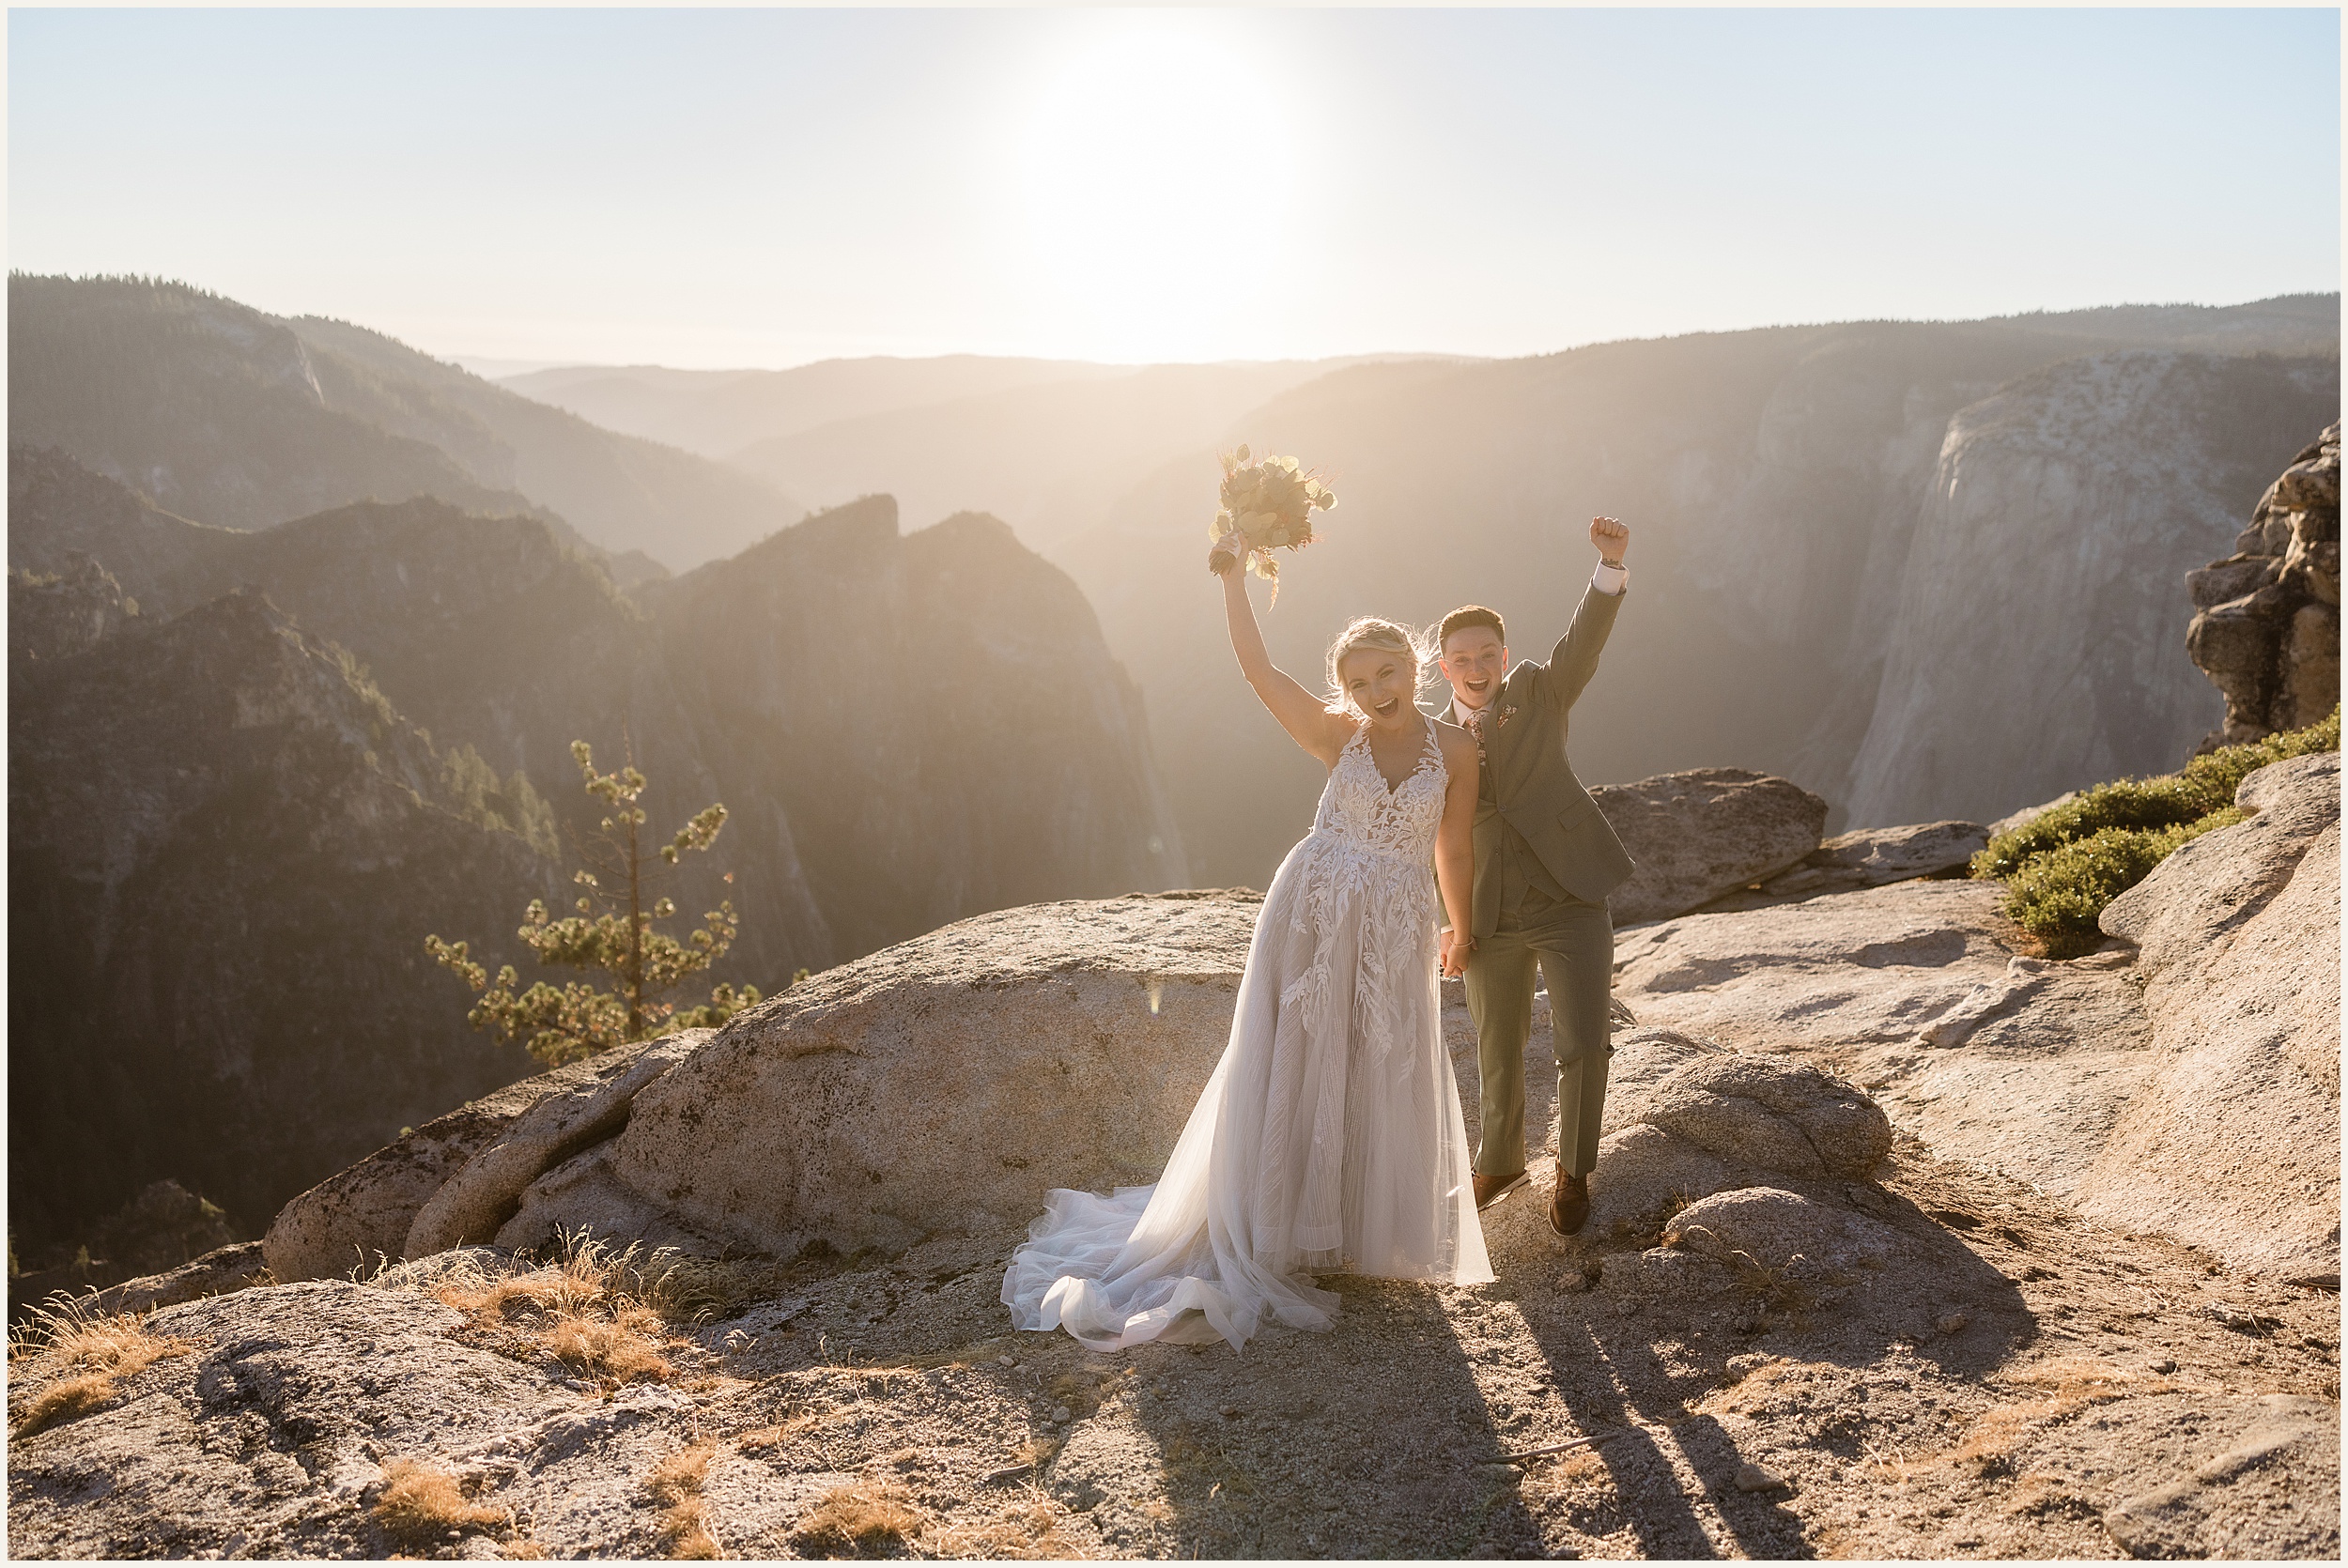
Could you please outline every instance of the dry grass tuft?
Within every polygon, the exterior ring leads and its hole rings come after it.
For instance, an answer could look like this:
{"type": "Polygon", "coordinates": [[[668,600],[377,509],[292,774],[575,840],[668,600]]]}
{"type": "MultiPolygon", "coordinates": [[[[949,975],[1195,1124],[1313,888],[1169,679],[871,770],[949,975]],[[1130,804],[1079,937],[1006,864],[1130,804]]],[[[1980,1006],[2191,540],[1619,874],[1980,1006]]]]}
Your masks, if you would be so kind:
{"type": "Polygon", "coordinates": [[[389,1535],[409,1547],[420,1549],[441,1543],[449,1534],[471,1529],[497,1529],[512,1524],[508,1512],[469,1500],[455,1477],[409,1459],[394,1458],[384,1464],[385,1488],[371,1511],[376,1523],[389,1535]]]}
{"type": "Polygon", "coordinates": [[[1020,1464],[1029,1466],[1040,1471],[1049,1464],[1064,1445],[1065,1437],[1050,1435],[1039,1435],[1023,1443],[1014,1453],[1013,1457],[1020,1464]]]}
{"type": "Polygon", "coordinates": [[[831,1489],[793,1532],[795,1542],[810,1551],[827,1556],[878,1557],[907,1545],[922,1530],[923,1516],[911,1506],[909,1491],[901,1483],[861,1482],[831,1489]]]}
{"type": "Polygon", "coordinates": [[[545,1549],[533,1541],[526,1537],[520,1537],[502,1545],[501,1554],[505,1560],[546,1560],[548,1555],[545,1549]]]}
{"type": "Polygon", "coordinates": [[[521,1333],[527,1343],[607,1391],[636,1381],[671,1379],[677,1370],[668,1358],[669,1326],[697,1296],[678,1284],[692,1279],[694,1263],[664,1251],[645,1256],[636,1245],[617,1252],[590,1237],[565,1236],[555,1257],[514,1273],[490,1274],[477,1268],[441,1281],[432,1294],[485,1329],[521,1333]]]}
{"type": "Polygon", "coordinates": [[[1765,1410],[1773,1400],[1785,1391],[1784,1384],[1804,1380],[1807,1375],[1804,1363],[1792,1360],[1777,1360],[1751,1368],[1737,1381],[1714,1392],[1698,1406],[1699,1412],[1710,1414],[1728,1413],[1756,1414],[1765,1410]]]}
{"type": "Polygon", "coordinates": [[[914,1372],[946,1369],[965,1370],[996,1363],[1000,1355],[1017,1346],[1017,1336],[998,1336],[941,1352],[907,1357],[886,1363],[893,1367],[914,1372]]]}
{"type": "Polygon", "coordinates": [[[1064,1510],[1052,1501],[1037,1499],[1008,1504],[984,1523],[960,1525],[941,1531],[929,1545],[940,1558],[1024,1560],[1028,1560],[1067,1559],[1082,1556],[1080,1547],[1057,1532],[1064,1510]]]}
{"type": "Polygon", "coordinates": [[[609,1319],[560,1314],[540,1335],[540,1342],[549,1353],[574,1372],[609,1389],[638,1381],[663,1380],[673,1376],[675,1370],[661,1350],[661,1319],[651,1309],[626,1302],[609,1319]]]}
{"type": "Polygon", "coordinates": [[[706,1506],[703,1494],[708,1467],[717,1451],[716,1443],[704,1441],[665,1456],[655,1468],[647,1481],[647,1487],[665,1509],[659,1539],[667,1557],[678,1560],[714,1560],[723,1555],[707,1524],[706,1506]]]}
{"type": "Polygon", "coordinates": [[[1759,1304],[1766,1312],[1782,1315],[1797,1330],[1807,1328],[1807,1314],[1816,1304],[1816,1292],[1807,1282],[1793,1277],[1794,1258],[1780,1266],[1766,1265],[1742,1250],[1735,1250],[1726,1259],[1734,1271],[1736,1285],[1740,1294],[1759,1304]]]}
{"type": "Polygon", "coordinates": [[[2119,1367],[2089,1357],[2069,1357],[2056,1359],[2005,1375],[2006,1382],[2044,1389],[2058,1399],[2094,1403],[2131,1394],[2169,1392],[2180,1386],[2166,1375],[2119,1367]]]}
{"type": "Polygon", "coordinates": [[[160,1359],[183,1354],[193,1348],[191,1341],[156,1335],[134,1314],[85,1319],[72,1305],[62,1305],[38,1310],[11,1338],[10,1358],[45,1351],[56,1357],[62,1373],[27,1402],[11,1428],[11,1437],[22,1439],[56,1423],[81,1417],[111,1403],[122,1382],[160,1359]]]}

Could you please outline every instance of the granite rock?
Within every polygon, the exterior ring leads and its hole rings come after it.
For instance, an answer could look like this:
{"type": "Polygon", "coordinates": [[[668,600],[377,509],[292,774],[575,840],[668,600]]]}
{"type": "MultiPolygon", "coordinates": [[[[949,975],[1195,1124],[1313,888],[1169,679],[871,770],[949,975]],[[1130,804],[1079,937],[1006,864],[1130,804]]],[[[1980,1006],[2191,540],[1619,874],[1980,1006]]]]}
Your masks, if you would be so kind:
{"type": "Polygon", "coordinates": [[[1741,769],[1719,768],[1668,774],[1594,790],[1592,795],[1636,865],[1633,873],[1608,899],[1617,927],[1668,917],[1795,867],[1819,845],[1829,808],[1823,800],[1787,780],[1741,769]]]}

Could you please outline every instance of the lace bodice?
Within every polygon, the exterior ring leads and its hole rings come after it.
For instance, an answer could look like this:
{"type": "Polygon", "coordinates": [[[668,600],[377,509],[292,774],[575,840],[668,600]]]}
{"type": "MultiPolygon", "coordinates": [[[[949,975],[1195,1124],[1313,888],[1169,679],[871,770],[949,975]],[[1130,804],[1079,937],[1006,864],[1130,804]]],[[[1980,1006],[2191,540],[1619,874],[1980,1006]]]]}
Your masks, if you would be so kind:
{"type": "Polygon", "coordinates": [[[1390,791],[1369,750],[1367,726],[1360,727],[1345,745],[1325,786],[1315,821],[1314,835],[1332,838],[1350,849],[1429,864],[1444,807],[1448,777],[1432,723],[1424,720],[1424,743],[1414,771],[1390,791]]]}

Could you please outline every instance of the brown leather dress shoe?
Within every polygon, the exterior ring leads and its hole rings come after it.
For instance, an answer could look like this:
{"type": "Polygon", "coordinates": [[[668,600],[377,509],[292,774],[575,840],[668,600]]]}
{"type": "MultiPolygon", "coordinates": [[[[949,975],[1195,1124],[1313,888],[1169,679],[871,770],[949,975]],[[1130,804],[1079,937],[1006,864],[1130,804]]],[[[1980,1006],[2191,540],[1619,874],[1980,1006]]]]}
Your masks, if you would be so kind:
{"type": "Polygon", "coordinates": [[[1567,1174],[1561,1167],[1549,1207],[1548,1217],[1551,1227],[1560,1237],[1569,1237],[1580,1232],[1587,1222],[1590,1210],[1587,1177],[1567,1174]]]}
{"type": "Polygon", "coordinates": [[[1488,1176],[1480,1173],[1473,1174],[1473,1188],[1478,1212],[1491,1207],[1509,1194],[1529,1184],[1529,1172],[1520,1171],[1512,1175],[1488,1176]]]}

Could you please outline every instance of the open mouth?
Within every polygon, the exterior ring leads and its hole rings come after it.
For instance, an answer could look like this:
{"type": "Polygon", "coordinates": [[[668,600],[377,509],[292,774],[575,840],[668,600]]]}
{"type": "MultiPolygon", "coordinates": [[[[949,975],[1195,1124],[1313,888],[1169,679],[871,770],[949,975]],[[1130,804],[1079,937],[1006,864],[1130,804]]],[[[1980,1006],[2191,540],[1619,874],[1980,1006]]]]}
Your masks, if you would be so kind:
{"type": "Polygon", "coordinates": [[[1383,702],[1373,704],[1373,712],[1380,717],[1392,717],[1398,709],[1399,698],[1392,698],[1383,702]]]}
{"type": "Polygon", "coordinates": [[[1472,679],[1465,683],[1467,690],[1479,698],[1488,692],[1491,684],[1490,677],[1477,680],[1472,679]]]}

